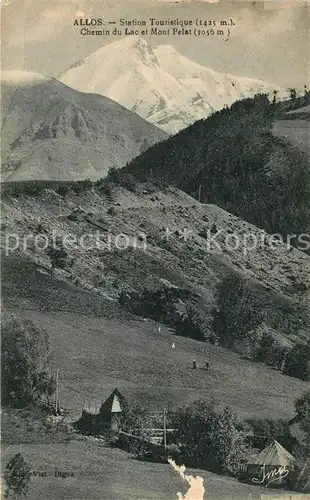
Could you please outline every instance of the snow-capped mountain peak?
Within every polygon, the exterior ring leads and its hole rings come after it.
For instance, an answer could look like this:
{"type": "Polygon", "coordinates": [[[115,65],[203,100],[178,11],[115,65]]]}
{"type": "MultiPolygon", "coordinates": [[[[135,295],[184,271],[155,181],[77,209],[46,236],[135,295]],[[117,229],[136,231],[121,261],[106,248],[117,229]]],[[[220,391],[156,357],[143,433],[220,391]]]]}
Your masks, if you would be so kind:
{"type": "Polygon", "coordinates": [[[100,69],[104,63],[113,64],[119,72],[121,72],[131,68],[136,65],[157,66],[159,65],[157,58],[150,45],[142,38],[138,36],[127,36],[127,37],[102,47],[91,54],[84,59],[76,62],[66,71],[60,74],[58,78],[63,79],[65,74],[66,76],[69,71],[75,73],[82,71],[76,69],[78,68],[84,67],[85,71],[97,63],[100,69]]]}
{"type": "Polygon", "coordinates": [[[259,92],[271,93],[275,90],[279,92],[278,96],[284,95],[284,90],[275,85],[258,80],[218,72],[194,62],[183,56],[172,45],[165,45],[159,46],[154,49],[142,38],[138,36],[128,36],[104,46],[59,75],[59,79],[64,83],[80,91],[98,93],[106,96],[135,112],[147,120],[170,133],[174,133],[200,119],[205,118],[213,112],[231,104],[238,99],[252,96],[259,92]]]}
{"type": "Polygon", "coordinates": [[[120,40],[118,44],[118,48],[120,53],[126,52],[127,56],[132,57],[138,63],[144,64],[150,66],[158,66],[159,64],[157,58],[150,45],[144,39],[139,36],[128,36],[127,38],[120,40]]]}

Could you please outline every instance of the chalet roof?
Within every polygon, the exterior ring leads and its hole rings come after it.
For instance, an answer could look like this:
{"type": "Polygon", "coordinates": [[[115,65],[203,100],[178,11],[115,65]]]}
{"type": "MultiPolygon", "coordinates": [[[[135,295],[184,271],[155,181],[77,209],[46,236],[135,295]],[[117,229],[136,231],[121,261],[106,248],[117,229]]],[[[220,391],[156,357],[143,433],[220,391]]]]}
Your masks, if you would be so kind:
{"type": "Polygon", "coordinates": [[[281,444],[274,440],[256,456],[250,458],[247,465],[265,465],[282,466],[286,466],[290,464],[294,459],[294,458],[281,444]]]}
{"type": "Polygon", "coordinates": [[[122,411],[122,406],[124,403],[125,398],[124,397],[116,387],[102,405],[100,409],[100,411],[107,411],[113,413],[117,413],[122,411]]]}

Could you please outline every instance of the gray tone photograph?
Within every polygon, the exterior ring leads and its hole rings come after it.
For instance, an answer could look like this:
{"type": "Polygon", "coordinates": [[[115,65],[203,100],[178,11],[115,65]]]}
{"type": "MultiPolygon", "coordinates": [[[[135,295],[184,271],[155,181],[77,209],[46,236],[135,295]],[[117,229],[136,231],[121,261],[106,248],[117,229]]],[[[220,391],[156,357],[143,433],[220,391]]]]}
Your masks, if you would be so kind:
{"type": "Polygon", "coordinates": [[[309,48],[310,4],[302,1],[203,1],[179,0],[92,1],[1,0],[1,444],[1,497],[16,500],[310,500],[310,111],[309,48]]]}

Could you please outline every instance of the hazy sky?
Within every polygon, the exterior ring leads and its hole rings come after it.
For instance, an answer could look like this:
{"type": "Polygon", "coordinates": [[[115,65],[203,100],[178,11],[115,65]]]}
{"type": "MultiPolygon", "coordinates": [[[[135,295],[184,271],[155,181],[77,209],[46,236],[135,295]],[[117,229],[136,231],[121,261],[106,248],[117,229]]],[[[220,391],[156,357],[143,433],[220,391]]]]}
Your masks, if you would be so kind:
{"type": "Polygon", "coordinates": [[[118,22],[119,18],[135,19],[146,19],[153,17],[160,19],[172,18],[217,20],[231,18],[235,21],[236,25],[232,30],[231,36],[226,42],[222,38],[169,36],[161,37],[148,37],[148,41],[154,46],[164,44],[174,45],[179,52],[187,57],[215,70],[263,79],[287,87],[301,87],[309,81],[309,51],[310,4],[303,2],[272,1],[260,2],[223,1],[213,2],[203,1],[199,2],[163,0],[161,2],[153,0],[135,2],[127,1],[122,2],[97,0],[80,1],[14,0],[2,0],[2,69],[20,69],[33,71],[47,75],[55,76],[78,60],[82,59],[105,44],[117,40],[117,37],[81,36],[77,27],[72,25],[77,11],[118,22]]]}

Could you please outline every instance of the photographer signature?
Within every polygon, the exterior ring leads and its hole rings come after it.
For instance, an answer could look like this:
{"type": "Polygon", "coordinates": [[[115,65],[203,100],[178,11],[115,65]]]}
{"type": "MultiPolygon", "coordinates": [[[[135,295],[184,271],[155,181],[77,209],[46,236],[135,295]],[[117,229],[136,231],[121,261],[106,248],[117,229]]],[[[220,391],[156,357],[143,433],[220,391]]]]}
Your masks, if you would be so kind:
{"type": "Polygon", "coordinates": [[[289,470],[285,467],[287,466],[279,466],[268,472],[266,472],[265,466],[264,464],[261,468],[262,477],[260,478],[252,478],[252,482],[256,484],[261,484],[265,483],[266,488],[270,483],[271,483],[287,477],[289,473],[289,470]]]}

